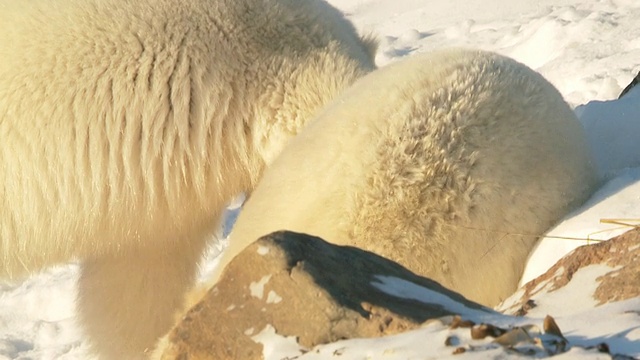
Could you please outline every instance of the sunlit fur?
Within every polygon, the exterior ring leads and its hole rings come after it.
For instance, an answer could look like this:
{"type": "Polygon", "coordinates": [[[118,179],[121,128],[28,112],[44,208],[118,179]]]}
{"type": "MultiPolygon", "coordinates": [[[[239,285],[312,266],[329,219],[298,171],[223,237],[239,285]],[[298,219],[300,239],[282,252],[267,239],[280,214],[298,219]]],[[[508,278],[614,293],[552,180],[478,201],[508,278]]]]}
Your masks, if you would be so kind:
{"type": "Polygon", "coordinates": [[[167,328],[183,294],[191,282],[207,238],[213,233],[225,204],[238,192],[251,192],[266,165],[274,159],[287,141],[328,101],[362,75],[373,69],[374,42],[360,37],[338,11],[319,0],[0,0],[0,244],[1,274],[12,278],[76,258],[83,262],[79,293],[80,316],[97,350],[108,358],[132,358],[140,355],[167,328]]]}
{"type": "Polygon", "coordinates": [[[219,270],[249,243],[270,232],[285,229],[320,236],[333,243],[360,247],[381,254],[470,298],[487,305],[494,305],[514,291],[536,238],[588,196],[597,182],[582,127],[557,90],[537,73],[510,59],[491,53],[466,50],[449,50],[423,55],[417,55],[371,73],[357,82],[333,102],[292,141],[268,170],[242,211],[230,237],[230,246],[220,263],[219,270]]]}

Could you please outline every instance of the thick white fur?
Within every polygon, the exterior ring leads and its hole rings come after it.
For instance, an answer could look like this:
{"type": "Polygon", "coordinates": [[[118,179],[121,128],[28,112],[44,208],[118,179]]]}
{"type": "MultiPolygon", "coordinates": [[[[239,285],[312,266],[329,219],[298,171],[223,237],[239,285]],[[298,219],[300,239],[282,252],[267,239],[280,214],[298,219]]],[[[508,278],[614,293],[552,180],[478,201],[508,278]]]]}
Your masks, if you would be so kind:
{"type": "Polygon", "coordinates": [[[373,42],[358,37],[353,28],[334,8],[319,0],[0,0],[0,261],[0,275],[14,277],[75,258],[83,260],[79,294],[80,315],[98,351],[107,358],[138,358],[170,325],[186,289],[190,286],[207,238],[211,236],[226,202],[239,192],[252,190],[265,167],[316,111],[356,79],[373,69],[373,42]]]}
{"type": "Polygon", "coordinates": [[[242,211],[231,235],[230,246],[221,260],[220,269],[248,244],[264,234],[283,229],[317,235],[333,243],[360,247],[393,259],[417,273],[432,278],[474,300],[492,306],[515,290],[526,260],[536,238],[573,207],[585,200],[597,182],[581,125],[556,89],[538,74],[513,60],[492,53],[464,50],[449,50],[426,55],[418,55],[374,72],[361,79],[334,101],[293,140],[268,170],[242,211]]]}

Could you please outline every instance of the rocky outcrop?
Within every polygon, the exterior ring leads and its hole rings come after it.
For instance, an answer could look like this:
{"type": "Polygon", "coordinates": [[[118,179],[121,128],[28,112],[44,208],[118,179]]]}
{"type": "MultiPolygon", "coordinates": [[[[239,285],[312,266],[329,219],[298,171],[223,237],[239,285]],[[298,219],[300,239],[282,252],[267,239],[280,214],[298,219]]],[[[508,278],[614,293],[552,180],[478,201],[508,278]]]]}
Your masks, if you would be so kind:
{"type": "Polygon", "coordinates": [[[305,348],[342,339],[380,336],[401,332],[418,327],[426,320],[452,314],[488,313],[492,311],[468,300],[433,281],[416,275],[395,263],[372,253],[355,248],[332,245],[316,237],[288,232],[278,232],[260,239],[247,248],[228,265],[219,282],[212,288],[201,302],[194,306],[164,340],[161,359],[262,359],[263,348],[258,338],[271,332],[283,337],[293,337],[298,345],[305,348]]]}
{"type": "Polygon", "coordinates": [[[519,293],[519,297],[505,312],[521,315],[526,314],[536,303],[537,299],[569,285],[579,271],[589,266],[602,265],[602,270],[593,273],[594,282],[598,284],[594,292],[591,288],[584,288],[583,298],[595,300],[597,305],[624,300],[640,296],[640,229],[636,228],[610,240],[580,247],[560,260],[545,273],[537,278],[525,284],[519,293]]]}
{"type": "MultiPolygon", "coordinates": [[[[505,324],[501,315],[470,301],[430,280],[417,276],[395,263],[371,253],[355,248],[332,245],[316,237],[288,232],[278,232],[257,240],[229,264],[218,283],[186,315],[163,340],[153,359],[261,359],[266,356],[277,358],[274,344],[288,346],[287,353],[303,354],[315,346],[343,339],[375,337],[403,332],[420,327],[431,318],[450,328],[445,344],[455,354],[470,351],[488,351],[498,344],[513,353],[537,357],[563,353],[574,346],[563,335],[553,318],[547,316],[542,326],[506,320],[512,326],[500,327],[483,321],[498,321],[505,324]],[[466,335],[457,328],[468,328],[466,335]]],[[[525,285],[510,301],[505,312],[518,315],[543,311],[546,305],[576,281],[593,285],[578,285],[569,291],[584,306],[590,307],[640,296],[640,229],[635,229],[611,240],[579,248],[561,260],[546,273],[525,285]]],[[[609,353],[607,343],[598,343],[584,350],[609,353]]],[[[617,359],[628,359],[622,355],[610,355],[617,359]]]]}

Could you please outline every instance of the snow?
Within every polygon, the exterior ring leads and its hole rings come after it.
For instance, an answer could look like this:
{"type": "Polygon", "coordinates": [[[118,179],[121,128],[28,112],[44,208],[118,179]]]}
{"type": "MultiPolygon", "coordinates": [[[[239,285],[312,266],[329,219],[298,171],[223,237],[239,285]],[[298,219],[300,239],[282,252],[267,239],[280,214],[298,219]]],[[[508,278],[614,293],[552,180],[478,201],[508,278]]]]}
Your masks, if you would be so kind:
{"type": "Polygon", "coordinates": [[[250,283],[249,288],[251,296],[255,297],[259,299],[262,299],[264,295],[264,285],[266,285],[270,279],[272,275],[267,275],[262,277],[259,281],[250,283]]]}
{"type": "Polygon", "coordinates": [[[540,300],[536,297],[534,297],[538,306],[528,311],[528,315],[536,317],[544,317],[547,313],[554,314],[573,315],[597,306],[597,302],[593,296],[599,284],[593,280],[616,269],[614,268],[600,264],[583,267],[575,273],[568,285],[552,292],[546,292],[544,297],[540,300]]]}
{"type": "Polygon", "coordinates": [[[269,252],[269,248],[265,246],[260,245],[259,247],[258,245],[258,249],[257,251],[259,255],[263,256],[268,254],[269,252]]]}
{"type": "Polygon", "coordinates": [[[598,101],[593,101],[585,105],[578,106],[575,111],[579,116],[586,130],[589,141],[592,145],[597,164],[601,173],[606,176],[612,176],[621,169],[631,166],[635,167],[640,166],[640,157],[637,152],[631,152],[627,150],[637,148],[637,134],[640,134],[640,122],[636,116],[640,111],[640,88],[635,87],[620,100],[598,101]]]}
{"type": "Polygon", "coordinates": [[[377,275],[371,285],[379,290],[390,295],[407,299],[416,300],[425,303],[438,304],[448,311],[467,317],[484,318],[486,314],[481,310],[469,308],[465,306],[445,295],[410,282],[406,280],[389,276],[383,276],[377,275]]]}
{"type": "MultiPolygon", "coordinates": [[[[596,240],[607,240],[626,231],[631,227],[602,222],[602,220],[614,219],[634,225],[640,223],[638,211],[640,204],[640,168],[630,168],[621,170],[618,176],[607,182],[580,208],[570,214],[561,222],[547,233],[547,237],[541,240],[531,255],[522,277],[521,285],[543,273],[567,253],[579,246],[591,244],[596,240]]],[[[640,152],[635,150],[636,155],[640,156],[640,152]]]]}
{"type": "Polygon", "coordinates": [[[272,290],[268,292],[266,303],[269,304],[276,304],[282,301],[282,297],[281,297],[274,291],[272,290]]]}
{"type": "MultiPolygon", "coordinates": [[[[640,86],[617,101],[617,96],[640,69],[640,27],[636,24],[640,15],[640,2],[635,0],[411,0],[328,0],[345,12],[361,31],[373,33],[381,40],[376,59],[379,67],[414,54],[452,46],[472,47],[495,51],[514,58],[538,71],[553,83],[573,107],[583,123],[600,172],[603,176],[603,185],[584,206],[570,214],[547,234],[530,257],[523,281],[536,277],[577,246],[609,238],[627,230],[640,222],[640,86]]],[[[90,359],[87,343],[75,320],[75,285],[78,275],[78,265],[70,264],[47,270],[18,283],[0,283],[0,359],[90,359]]],[[[553,315],[564,335],[574,347],[555,359],[601,359],[609,356],[587,348],[606,341],[613,352],[640,358],[640,298],[598,306],[586,294],[594,290],[594,276],[610,268],[596,266],[581,269],[570,285],[547,297],[525,317],[517,319],[498,314],[470,311],[465,315],[487,322],[520,326],[527,324],[541,325],[544,314],[553,315]]],[[[486,359],[508,359],[520,356],[490,342],[469,339],[468,329],[451,329],[441,322],[435,321],[408,333],[375,339],[357,339],[341,341],[311,349],[301,349],[293,339],[277,335],[272,327],[245,330],[265,346],[264,354],[267,359],[280,359],[288,356],[299,359],[486,359]],[[468,351],[453,356],[453,347],[443,345],[449,336],[468,351]]],[[[379,277],[375,282],[376,286],[397,296],[435,300],[427,290],[395,279],[379,277]]],[[[216,256],[226,246],[223,242],[212,246],[204,265],[200,279],[206,279],[216,264],[216,256]]],[[[232,223],[244,198],[240,196],[230,207],[228,224],[232,223]]],[[[254,290],[261,299],[264,294],[258,281],[254,290]]],[[[269,293],[266,301],[278,301],[278,295],[269,293]]],[[[454,306],[448,299],[439,299],[448,306],[454,306]]]]}
{"type": "Polygon", "coordinates": [[[599,1],[579,0],[471,0],[467,1],[417,0],[392,1],[388,0],[332,0],[331,3],[346,11],[359,28],[379,35],[382,41],[377,61],[380,66],[416,52],[424,52],[438,48],[456,46],[476,47],[501,53],[524,63],[540,72],[560,89],[569,103],[575,106],[594,100],[609,100],[615,98],[639,69],[638,59],[640,55],[640,28],[634,23],[640,14],[640,4],[635,0],[603,0],[599,1]],[[420,34],[420,39],[410,36],[416,32],[420,34]]]}
{"type": "Polygon", "coordinates": [[[262,343],[264,347],[263,354],[265,358],[280,359],[286,359],[290,356],[300,355],[304,351],[298,344],[295,337],[286,337],[277,335],[274,327],[268,324],[261,332],[251,337],[255,342],[262,343]]]}

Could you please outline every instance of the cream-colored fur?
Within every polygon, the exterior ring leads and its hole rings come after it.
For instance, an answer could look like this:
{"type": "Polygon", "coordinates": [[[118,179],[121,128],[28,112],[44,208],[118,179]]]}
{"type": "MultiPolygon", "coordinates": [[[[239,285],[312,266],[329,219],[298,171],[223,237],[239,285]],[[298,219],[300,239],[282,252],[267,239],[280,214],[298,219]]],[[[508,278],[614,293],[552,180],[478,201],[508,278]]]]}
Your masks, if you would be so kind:
{"type": "Polygon", "coordinates": [[[513,60],[491,53],[466,50],[450,50],[416,56],[376,71],[361,79],[334,101],[293,140],[269,169],[240,214],[230,238],[230,244],[221,261],[220,269],[248,244],[264,234],[283,229],[312,234],[338,244],[355,246],[381,254],[470,298],[487,305],[494,305],[515,290],[529,252],[540,234],[587,197],[597,182],[581,125],[556,89],[538,74],[513,60]]]}
{"type": "Polygon", "coordinates": [[[225,203],[238,193],[252,190],[263,171],[285,144],[328,101],[361,76],[373,69],[374,42],[357,37],[354,29],[337,10],[320,0],[0,0],[0,261],[0,275],[16,277],[59,262],[81,259],[82,265],[79,294],[79,313],[96,349],[107,358],[137,358],[171,325],[172,317],[192,280],[206,240],[214,231],[225,203]]]}

